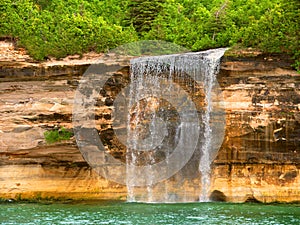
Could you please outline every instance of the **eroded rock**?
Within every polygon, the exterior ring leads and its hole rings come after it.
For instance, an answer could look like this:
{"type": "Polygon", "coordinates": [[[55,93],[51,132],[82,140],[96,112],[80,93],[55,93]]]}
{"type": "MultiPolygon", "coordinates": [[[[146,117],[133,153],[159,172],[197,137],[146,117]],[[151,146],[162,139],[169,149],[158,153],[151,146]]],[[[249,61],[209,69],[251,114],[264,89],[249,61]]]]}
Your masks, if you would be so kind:
{"type": "MultiPolygon", "coordinates": [[[[40,63],[32,62],[26,58],[13,63],[10,58],[0,62],[0,198],[16,198],[20,195],[24,198],[33,198],[38,195],[44,197],[61,197],[78,199],[101,198],[125,198],[127,188],[97,176],[86,163],[76,146],[74,138],[64,142],[48,145],[43,137],[45,131],[61,127],[72,128],[72,111],[74,95],[81,76],[90,64],[99,60],[108,67],[115,65],[118,60],[128,65],[128,59],[116,59],[112,56],[97,55],[101,58],[94,57],[79,59],[77,57],[57,62],[53,61],[40,63]]],[[[256,56],[243,58],[225,57],[222,62],[218,80],[223,92],[226,109],[226,135],[222,146],[213,164],[211,190],[211,199],[219,201],[243,202],[247,201],[272,202],[287,202],[300,201],[300,82],[300,75],[290,67],[290,62],[285,57],[275,56],[256,56]]],[[[126,148],[117,138],[124,138],[124,127],[112,127],[112,114],[113,100],[128,80],[129,66],[125,67],[110,79],[100,92],[101,96],[96,103],[96,130],[105,144],[108,152],[116,158],[124,161],[126,148]]],[[[200,109],[203,105],[203,95],[200,91],[198,96],[193,97],[200,109]]],[[[87,131],[95,128],[87,127],[86,136],[92,133],[87,131]]],[[[194,192],[193,187],[186,187],[187,191],[194,192]]],[[[86,96],[92,93],[81,93],[86,96]]],[[[195,181],[195,186],[200,184],[195,181]]]]}

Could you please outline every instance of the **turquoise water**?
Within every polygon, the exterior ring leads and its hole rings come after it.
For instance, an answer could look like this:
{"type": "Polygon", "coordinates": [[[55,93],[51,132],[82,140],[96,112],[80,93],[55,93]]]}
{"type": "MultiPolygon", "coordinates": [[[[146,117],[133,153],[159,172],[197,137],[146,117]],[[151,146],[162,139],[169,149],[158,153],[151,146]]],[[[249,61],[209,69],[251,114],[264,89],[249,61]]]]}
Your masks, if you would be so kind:
{"type": "Polygon", "coordinates": [[[130,224],[134,225],[139,224],[168,224],[173,225],[178,224],[182,225],[195,224],[260,224],[266,225],[273,224],[277,224],[296,225],[300,224],[300,205],[278,205],[248,204],[212,203],[165,204],[143,204],[119,202],[100,202],[96,203],[60,204],[11,203],[0,204],[0,224],[33,224],[31,225],[50,224],[111,224],[115,225],[120,224],[130,224]]]}

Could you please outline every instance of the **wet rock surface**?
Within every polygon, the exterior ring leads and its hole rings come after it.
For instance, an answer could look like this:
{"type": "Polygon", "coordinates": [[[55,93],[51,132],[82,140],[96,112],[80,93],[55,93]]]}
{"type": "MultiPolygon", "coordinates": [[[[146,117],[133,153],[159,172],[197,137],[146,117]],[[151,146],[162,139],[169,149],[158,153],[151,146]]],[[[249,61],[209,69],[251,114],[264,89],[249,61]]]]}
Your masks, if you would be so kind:
{"type": "MultiPolygon", "coordinates": [[[[20,58],[8,56],[3,49],[0,61],[0,198],[34,198],[38,196],[45,198],[109,198],[114,199],[126,197],[126,188],[98,176],[87,164],[78,150],[74,137],[69,140],[51,144],[45,142],[44,132],[62,127],[72,130],[72,110],[75,91],[82,75],[90,65],[99,61],[108,67],[118,64],[124,66],[128,62],[128,58],[121,59],[112,55],[87,56],[81,59],[77,57],[66,60],[37,63],[32,61],[26,56],[20,58]]],[[[276,55],[249,57],[223,57],[218,81],[223,91],[224,103],[226,107],[226,133],[222,147],[213,163],[211,193],[212,200],[242,202],[253,199],[263,202],[289,202],[300,201],[300,75],[290,67],[290,61],[284,56],[276,55]]],[[[124,160],[125,146],[116,139],[116,129],[120,138],[126,127],[117,127],[114,131],[112,112],[114,99],[120,90],[128,80],[128,66],[111,77],[106,84],[96,105],[96,122],[97,130],[106,148],[115,158],[124,160]]],[[[2,49],[8,46],[3,44],[2,49]]]]}

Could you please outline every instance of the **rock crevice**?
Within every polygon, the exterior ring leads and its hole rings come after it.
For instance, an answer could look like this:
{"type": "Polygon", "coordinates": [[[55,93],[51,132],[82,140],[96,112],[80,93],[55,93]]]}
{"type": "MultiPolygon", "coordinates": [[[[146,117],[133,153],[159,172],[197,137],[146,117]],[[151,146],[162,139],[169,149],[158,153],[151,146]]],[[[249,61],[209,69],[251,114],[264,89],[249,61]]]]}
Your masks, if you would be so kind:
{"type": "MultiPolygon", "coordinates": [[[[44,198],[101,199],[105,198],[114,199],[126,198],[126,187],[106,180],[95,174],[82,157],[73,139],[50,145],[46,143],[44,136],[45,131],[61,127],[72,129],[72,110],[74,94],[81,76],[91,63],[102,62],[108,67],[120,62],[126,67],[116,75],[113,84],[107,83],[103,97],[96,105],[101,111],[97,117],[100,135],[115,158],[122,158],[125,150],[120,147],[112,136],[111,117],[112,102],[116,91],[120,88],[115,82],[125,82],[122,76],[128,76],[128,58],[119,58],[115,56],[98,55],[97,60],[90,58],[77,59],[61,62],[38,63],[20,59],[16,61],[0,59],[0,198],[18,198],[27,199],[40,197],[44,198]]],[[[222,61],[218,81],[222,89],[226,108],[226,133],[224,141],[213,164],[211,190],[211,199],[219,201],[242,202],[249,201],[272,202],[300,202],[300,75],[290,67],[290,60],[279,55],[268,56],[240,57],[224,57],[222,61]]]]}

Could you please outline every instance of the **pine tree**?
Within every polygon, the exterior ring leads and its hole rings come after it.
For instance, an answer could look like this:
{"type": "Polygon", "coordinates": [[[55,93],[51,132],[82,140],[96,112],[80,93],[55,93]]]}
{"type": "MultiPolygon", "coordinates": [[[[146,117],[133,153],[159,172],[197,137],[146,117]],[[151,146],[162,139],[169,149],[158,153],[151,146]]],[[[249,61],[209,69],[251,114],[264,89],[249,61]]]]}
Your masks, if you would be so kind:
{"type": "Polygon", "coordinates": [[[148,32],[151,28],[152,23],[153,21],[161,10],[162,8],[162,3],[165,1],[161,0],[131,0],[129,3],[128,8],[129,6],[129,12],[130,22],[134,27],[138,33],[142,34],[144,32],[148,32]]]}

